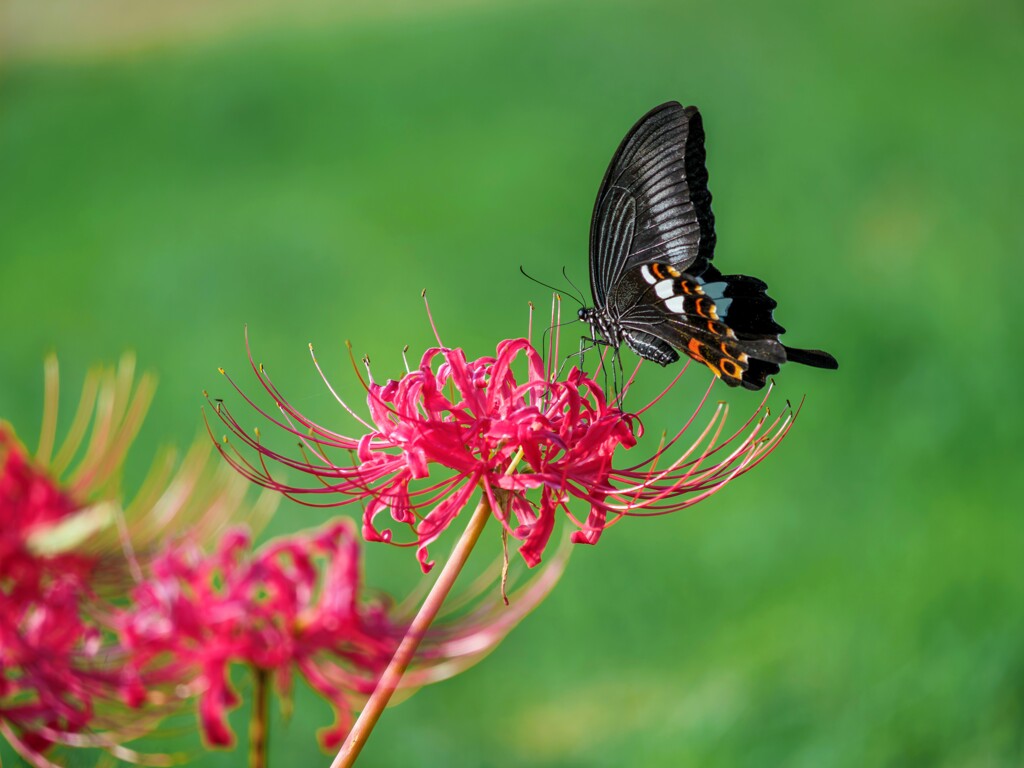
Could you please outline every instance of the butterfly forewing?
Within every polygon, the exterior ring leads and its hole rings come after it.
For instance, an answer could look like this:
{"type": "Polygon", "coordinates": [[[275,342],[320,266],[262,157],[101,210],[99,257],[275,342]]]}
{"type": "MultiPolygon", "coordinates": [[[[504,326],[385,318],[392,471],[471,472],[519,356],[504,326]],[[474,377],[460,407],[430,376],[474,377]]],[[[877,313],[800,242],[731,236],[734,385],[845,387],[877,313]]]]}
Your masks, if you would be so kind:
{"type": "Polygon", "coordinates": [[[598,194],[591,225],[590,253],[591,285],[597,306],[606,308],[610,290],[627,270],[652,261],[670,264],[681,271],[688,269],[698,274],[712,257],[715,237],[703,143],[704,135],[700,115],[695,107],[684,108],[675,101],[654,108],[634,126],[619,146],[606,173],[598,194]]]}

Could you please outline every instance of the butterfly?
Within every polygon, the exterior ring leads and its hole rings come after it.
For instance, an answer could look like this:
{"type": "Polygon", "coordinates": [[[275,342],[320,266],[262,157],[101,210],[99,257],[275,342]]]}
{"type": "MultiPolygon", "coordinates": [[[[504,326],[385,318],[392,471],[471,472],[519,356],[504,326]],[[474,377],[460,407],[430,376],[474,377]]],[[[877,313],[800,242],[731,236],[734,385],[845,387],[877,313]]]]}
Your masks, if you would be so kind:
{"type": "Polygon", "coordinates": [[[838,363],[828,352],[787,347],[778,340],[785,329],[772,318],[776,302],[767,295],[764,281],[744,275],[724,275],[711,263],[716,239],[706,167],[702,119],[697,108],[670,101],[651,110],[632,127],[616,151],[602,181],[593,212],[590,237],[590,276],[594,307],[579,309],[579,319],[591,325],[591,342],[610,346],[616,353],[623,342],[639,356],[665,366],[678,360],[680,352],[705,365],[727,384],[757,390],[788,361],[825,369],[838,369],[838,363]]]}

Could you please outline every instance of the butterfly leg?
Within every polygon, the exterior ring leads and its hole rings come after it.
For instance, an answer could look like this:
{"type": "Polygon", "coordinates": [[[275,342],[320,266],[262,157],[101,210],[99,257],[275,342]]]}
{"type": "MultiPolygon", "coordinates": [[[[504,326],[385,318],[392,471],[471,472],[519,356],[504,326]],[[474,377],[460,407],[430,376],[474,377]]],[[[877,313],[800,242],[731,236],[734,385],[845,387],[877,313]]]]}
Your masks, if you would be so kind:
{"type": "Polygon", "coordinates": [[[568,355],[567,358],[575,357],[579,357],[579,368],[584,371],[584,364],[585,352],[607,344],[604,340],[598,339],[594,336],[580,336],[579,352],[568,355]]]}
{"type": "Polygon", "coordinates": [[[616,404],[621,410],[623,406],[625,392],[623,390],[626,378],[622,361],[618,348],[612,350],[612,363],[614,387],[613,389],[614,397],[611,402],[616,404]]]}
{"type": "Polygon", "coordinates": [[[594,337],[580,336],[579,350],[577,354],[579,358],[579,366],[582,371],[584,368],[584,356],[585,352],[596,347],[597,343],[594,337]]]}
{"type": "MultiPolygon", "coordinates": [[[[587,351],[601,347],[608,347],[613,349],[613,357],[617,357],[616,350],[612,344],[605,340],[597,338],[593,336],[581,336],[580,341],[580,347],[578,353],[571,354],[566,358],[579,357],[579,368],[584,371],[584,356],[587,351]]],[[[594,375],[596,376],[597,370],[602,370],[605,377],[604,388],[607,389],[607,368],[602,357],[597,369],[595,369],[594,375]]]]}
{"type": "Polygon", "coordinates": [[[595,348],[605,342],[586,336],[580,336],[579,352],[567,354],[555,375],[556,380],[560,379],[569,361],[578,357],[578,366],[582,372],[584,369],[584,362],[585,352],[595,348]]]}

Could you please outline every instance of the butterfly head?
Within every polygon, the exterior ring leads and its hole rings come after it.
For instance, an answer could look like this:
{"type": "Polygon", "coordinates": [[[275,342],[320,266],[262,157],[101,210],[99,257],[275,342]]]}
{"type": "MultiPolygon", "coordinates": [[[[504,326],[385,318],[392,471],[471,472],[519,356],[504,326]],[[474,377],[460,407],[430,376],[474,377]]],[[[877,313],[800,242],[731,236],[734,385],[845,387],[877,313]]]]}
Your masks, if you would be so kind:
{"type": "Polygon", "coordinates": [[[587,323],[592,323],[594,309],[590,308],[581,307],[578,311],[578,316],[581,321],[587,323]]]}

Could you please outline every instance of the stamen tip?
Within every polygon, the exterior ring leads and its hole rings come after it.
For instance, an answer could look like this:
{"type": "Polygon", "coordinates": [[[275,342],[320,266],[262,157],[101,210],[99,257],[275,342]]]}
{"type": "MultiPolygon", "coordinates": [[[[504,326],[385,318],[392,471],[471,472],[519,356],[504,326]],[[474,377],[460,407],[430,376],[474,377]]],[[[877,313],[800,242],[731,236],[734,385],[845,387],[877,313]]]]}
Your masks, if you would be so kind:
{"type": "Polygon", "coordinates": [[[218,367],[219,374],[226,375],[225,369],[222,367],[218,367]]]}
{"type": "Polygon", "coordinates": [[[426,288],[423,288],[421,292],[421,298],[425,298],[426,294],[426,288]]]}

